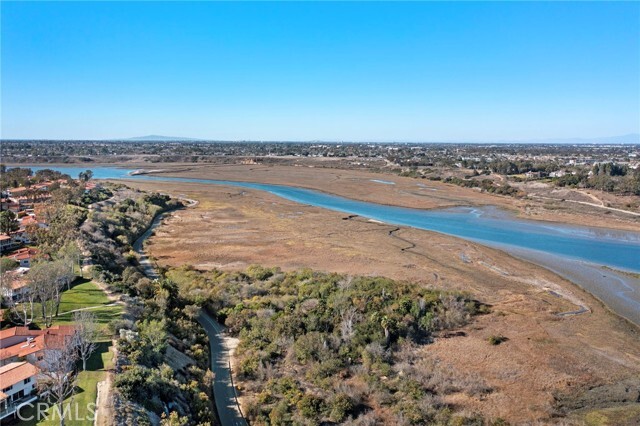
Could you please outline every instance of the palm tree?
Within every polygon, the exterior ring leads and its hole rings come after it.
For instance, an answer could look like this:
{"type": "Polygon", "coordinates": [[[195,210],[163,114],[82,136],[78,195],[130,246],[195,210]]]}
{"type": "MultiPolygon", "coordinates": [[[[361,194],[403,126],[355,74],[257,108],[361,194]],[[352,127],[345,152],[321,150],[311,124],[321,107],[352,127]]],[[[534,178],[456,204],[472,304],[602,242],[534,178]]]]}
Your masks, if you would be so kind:
{"type": "Polygon", "coordinates": [[[385,345],[388,345],[390,341],[390,329],[394,327],[394,322],[392,318],[390,318],[386,315],[382,315],[378,312],[373,312],[371,319],[375,322],[379,322],[379,323],[383,330],[385,338],[385,345]]]}

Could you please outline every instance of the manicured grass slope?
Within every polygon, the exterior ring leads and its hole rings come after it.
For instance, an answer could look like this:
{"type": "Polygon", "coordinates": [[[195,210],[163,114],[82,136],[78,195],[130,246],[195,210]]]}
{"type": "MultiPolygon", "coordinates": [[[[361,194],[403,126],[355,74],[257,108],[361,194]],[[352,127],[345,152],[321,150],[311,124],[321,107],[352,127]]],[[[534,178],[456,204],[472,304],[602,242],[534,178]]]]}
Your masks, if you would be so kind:
{"type": "Polygon", "coordinates": [[[76,280],[76,281],[72,288],[64,292],[61,299],[60,310],[61,313],[68,312],[74,310],[101,305],[105,305],[110,303],[110,301],[104,292],[94,282],[84,279],[76,280]]]}
{"type": "MultiPolygon", "coordinates": [[[[64,292],[61,299],[60,316],[54,319],[54,325],[73,324],[73,310],[92,307],[98,307],[91,310],[95,315],[102,334],[98,347],[87,362],[87,371],[81,371],[78,376],[77,391],[73,398],[65,401],[71,404],[74,420],[64,421],[68,425],[93,425],[92,414],[89,410],[89,404],[95,404],[97,395],[97,383],[106,379],[107,369],[112,367],[113,353],[110,349],[112,344],[107,328],[108,323],[122,315],[123,309],[122,305],[104,306],[112,303],[101,289],[93,282],[86,280],[77,280],[75,285],[71,289],[64,292]]],[[[59,425],[59,417],[53,417],[53,411],[50,407],[46,412],[46,418],[37,419],[35,408],[23,410],[23,418],[33,417],[31,421],[20,422],[21,425],[59,425]]]]}

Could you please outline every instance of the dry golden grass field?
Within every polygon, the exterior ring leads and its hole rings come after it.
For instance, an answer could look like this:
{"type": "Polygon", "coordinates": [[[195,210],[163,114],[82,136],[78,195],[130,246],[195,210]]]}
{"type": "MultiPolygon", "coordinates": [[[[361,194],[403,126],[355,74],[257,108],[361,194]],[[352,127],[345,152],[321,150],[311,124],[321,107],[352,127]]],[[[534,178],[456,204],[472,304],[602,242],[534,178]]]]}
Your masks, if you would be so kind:
{"type": "MultiPolygon", "coordinates": [[[[189,264],[198,269],[239,270],[253,263],[290,270],[304,267],[353,275],[377,275],[414,282],[418,285],[469,292],[475,298],[492,306],[490,314],[480,316],[454,336],[442,337],[420,348],[420,356],[431,360],[458,380],[479,380],[495,390],[491,393],[475,397],[454,393],[449,401],[462,409],[518,424],[530,422],[553,422],[553,415],[569,411],[576,425],[593,418],[602,424],[632,424],[639,419],[640,412],[632,401],[640,385],[640,334],[638,328],[612,314],[597,300],[573,284],[542,268],[514,258],[503,252],[437,233],[389,225],[288,201],[264,192],[231,187],[186,183],[129,181],[129,185],[148,190],[155,190],[199,200],[197,206],[172,213],[149,241],[148,250],[160,265],[173,266],[189,264]],[[591,312],[559,318],[558,313],[576,310],[579,305],[587,306],[591,312]],[[491,345],[487,339],[498,334],[509,339],[500,345],[491,345]]],[[[526,214],[520,202],[438,183],[423,182],[439,191],[420,191],[415,179],[392,178],[396,185],[371,184],[372,174],[291,167],[284,175],[277,168],[251,169],[234,166],[176,173],[170,175],[295,184],[367,201],[425,208],[459,205],[498,205],[526,214]]],[[[565,217],[554,215],[538,207],[527,210],[535,218],[590,224],[598,223],[597,215],[586,212],[565,217]]],[[[606,226],[639,229],[633,220],[611,216],[606,226]]]]}

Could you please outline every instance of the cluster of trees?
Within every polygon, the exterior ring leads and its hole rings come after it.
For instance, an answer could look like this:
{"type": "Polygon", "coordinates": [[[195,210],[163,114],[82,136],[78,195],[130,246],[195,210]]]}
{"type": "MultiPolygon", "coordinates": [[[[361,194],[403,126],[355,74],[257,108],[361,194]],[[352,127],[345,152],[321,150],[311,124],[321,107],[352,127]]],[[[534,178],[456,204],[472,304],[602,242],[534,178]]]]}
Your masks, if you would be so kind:
{"type": "Polygon", "coordinates": [[[535,163],[535,162],[528,160],[514,160],[512,161],[506,160],[505,160],[488,163],[488,169],[496,173],[508,175],[514,175],[529,172],[539,172],[546,174],[559,170],[558,164],[554,162],[535,163]]]}
{"type": "Polygon", "coordinates": [[[64,194],[66,190],[60,189],[52,194],[51,200],[39,210],[39,218],[47,223],[47,228],[42,228],[36,225],[31,229],[26,230],[29,235],[36,241],[40,252],[43,257],[50,256],[55,257],[60,248],[64,246],[71,241],[78,244],[80,236],[78,230],[80,226],[86,218],[87,212],[85,208],[70,204],[68,199],[64,194]]]}
{"type": "MultiPolygon", "coordinates": [[[[34,322],[35,318],[40,317],[45,327],[50,327],[54,319],[58,317],[62,292],[70,287],[71,283],[76,279],[74,268],[80,257],[80,253],[76,244],[72,240],[60,247],[53,257],[42,257],[35,260],[26,277],[27,284],[25,288],[18,292],[12,297],[3,298],[2,303],[8,307],[9,319],[14,323],[27,326],[34,322]]],[[[1,286],[7,289],[1,293],[9,294],[14,280],[19,278],[3,270],[1,286]]],[[[12,268],[5,260],[2,266],[12,268]]]]}
{"type": "Polygon", "coordinates": [[[93,260],[97,265],[93,270],[104,281],[118,281],[117,278],[113,279],[109,278],[109,274],[120,275],[129,264],[132,259],[129,253],[135,240],[140,237],[151,224],[156,215],[178,205],[178,203],[167,195],[153,194],[137,191],[124,187],[119,187],[116,191],[118,201],[113,204],[98,206],[88,214],[87,220],[79,227],[84,249],[91,253],[93,260]]]}
{"type": "MultiPolygon", "coordinates": [[[[130,301],[129,319],[114,326],[119,330],[118,348],[119,354],[119,373],[114,384],[120,395],[129,405],[134,404],[160,416],[168,411],[175,412],[179,419],[194,424],[210,424],[214,418],[212,389],[213,375],[208,368],[207,336],[196,321],[198,307],[188,305],[179,295],[177,287],[172,281],[165,279],[152,281],[138,276],[138,272],[128,270],[125,275],[130,294],[136,294],[130,301]],[[194,361],[187,366],[176,370],[168,362],[166,353],[169,348],[169,343],[194,361]]],[[[118,424],[151,424],[141,410],[124,410],[118,420],[118,424]]]]}
{"type": "Polygon", "coordinates": [[[0,167],[0,187],[4,190],[8,188],[14,188],[23,186],[30,185],[31,182],[32,170],[28,168],[17,168],[7,169],[3,163],[0,167]]]}
{"type": "Polygon", "coordinates": [[[0,212],[0,233],[7,234],[17,230],[19,227],[19,225],[16,214],[9,210],[0,212]]]}
{"type": "Polygon", "coordinates": [[[474,168],[473,174],[462,178],[455,176],[448,176],[443,179],[432,169],[428,168],[421,170],[413,167],[405,170],[395,170],[395,172],[404,177],[427,179],[434,181],[441,181],[468,188],[479,188],[484,191],[494,194],[521,197],[525,195],[525,193],[506,183],[500,184],[496,184],[492,179],[482,179],[477,177],[492,173],[488,169],[480,171],[474,168]]]}
{"type": "Polygon", "coordinates": [[[79,230],[87,218],[89,204],[109,198],[112,194],[111,190],[107,188],[96,188],[86,193],[82,187],[76,185],[52,190],[50,199],[38,209],[38,218],[46,223],[47,227],[41,227],[35,224],[27,226],[26,231],[37,244],[42,256],[56,257],[59,249],[71,241],[78,244],[82,236],[79,230]]]}
{"type": "Polygon", "coordinates": [[[351,422],[358,424],[432,424],[458,417],[441,398],[448,393],[463,392],[475,395],[491,391],[480,380],[446,374],[433,365],[424,366],[415,354],[438,333],[465,325],[473,315],[486,311],[487,307],[462,295],[429,290],[415,284],[371,277],[348,277],[305,270],[285,273],[276,268],[253,266],[243,272],[197,271],[186,267],[168,270],[167,276],[177,283],[181,293],[217,316],[240,341],[237,351],[238,363],[237,371],[249,396],[245,414],[253,424],[313,424],[351,422]]]}
{"type": "MultiPolygon", "coordinates": [[[[4,164],[0,164],[0,186],[3,190],[11,188],[23,187],[28,188],[35,184],[47,181],[55,181],[60,179],[67,180],[71,183],[72,180],[70,176],[54,170],[48,169],[43,169],[39,170],[34,173],[31,168],[22,168],[18,167],[9,169],[4,164]]],[[[53,186],[54,190],[58,185],[57,183],[53,186]]]]}
{"type": "MultiPolygon", "coordinates": [[[[463,161],[463,165],[469,164],[474,170],[474,175],[463,178],[452,176],[444,178],[433,174],[435,170],[411,168],[407,170],[396,170],[402,176],[417,178],[427,178],[431,180],[439,180],[469,188],[480,188],[484,191],[502,195],[517,196],[525,196],[523,192],[507,184],[496,185],[491,179],[480,179],[475,177],[494,172],[509,175],[519,174],[530,171],[541,172],[543,176],[560,169],[555,163],[534,163],[530,161],[499,161],[487,164],[484,170],[477,168],[473,161],[463,161]]],[[[627,166],[614,163],[602,163],[594,165],[590,170],[586,168],[582,169],[578,168],[572,173],[568,173],[562,176],[551,178],[550,182],[561,187],[591,188],[624,195],[640,195],[640,168],[632,169],[627,166]]]]}
{"type": "Polygon", "coordinates": [[[558,186],[565,187],[563,186],[586,188],[592,188],[608,192],[626,195],[640,195],[640,168],[632,169],[625,165],[621,165],[613,163],[601,163],[593,166],[590,174],[585,170],[581,170],[573,174],[568,174],[554,179],[554,183],[558,186]]]}
{"type": "MultiPolygon", "coordinates": [[[[487,192],[494,194],[512,196],[524,196],[525,194],[516,188],[506,184],[497,185],[490,179],[464,179],[457,177],[447,177],[442,181],[445,182],[469,188],[479,188],[487,192]]],[[[433,180],[441,180],[437,178],[433,180]]]]}

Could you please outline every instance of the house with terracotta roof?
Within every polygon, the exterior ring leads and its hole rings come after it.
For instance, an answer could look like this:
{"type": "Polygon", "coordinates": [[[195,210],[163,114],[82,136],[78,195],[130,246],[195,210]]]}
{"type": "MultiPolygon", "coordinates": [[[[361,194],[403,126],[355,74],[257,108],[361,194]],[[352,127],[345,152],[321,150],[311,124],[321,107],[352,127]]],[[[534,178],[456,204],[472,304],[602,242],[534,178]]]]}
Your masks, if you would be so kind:
{"type": "Polygon", "coordinates": [[[27,327],[12,327],[4,330],[0,330],[0,350],[5,348],[10,347],[23,342],[27,340],[27,337],[33,336],[38,334],[41,330],[31,330],[27,327]]]}
{"type": "Polygon", "coordinates": [[[13,362],[0,367],[0,420],[1,420],[14,414],[23,406],[33,402],[37,399],[36,388],[36,382],[39,371],[37,367],[25,361],[20,362],[13,362]]]}
{"type": "Polygon", "coordinates": [[[21,229],[25,229],[27,226],[32,225],[38,225],[38,222],[35,216],[36,215],[27,215],[18,220],[21,229]]]}
{"type": "Polygon", "coordinates": [[[20,267],[15,270],[5,272],[0,278],[2,282],[0,289],[2,296],[8,299],[16,300],[20,296],[30,291],[28,284],[28,280],[26,279],[25,275],[29,268],[20,267]]]}
{"type": "Polygon", "coordinates": [[[30,268],[32,259],[38,252],[35,248],[26,247],[18,250],[6,256],[20,263],[20,267],[30,268]]]}
{"type": "Polygon", "coordinates": [[[32,188],[42,191],[46,191],[45,192],[49,191],[49,187],[51,186],[53,182],[49,181],[44,181],[46,182],[43,182],[33,185],[32,188]]]}
{"type": "Polygon", "coordinates": [[[92,182],[86,182],[84,186],[85,188],[85,193],[86,193],[93,189],[99,188],[103,187],[98,183],[94,182],[90,181],[92,182]]]}
{"type": "Polygon", "coordinates": [[[44,350],[61,349],[73,335],[75,331],[74,327],[70,325],[57,325],[44,330],[30,330],[26,327],[15,327],[0,331],[0,366],[19,361],[27,361],[35,365],[44,358],[44,350]]]}
{"type": "Polygon", "coordinates": [[[26,193],[29,189],[25,187],[17,187],[15,188],[7,188],[6,191],[9,197],[17,197],[22,195],[26,193]]]}
{"type": "Polygon", "coordinates": [[[17,214],[21,211],[20,204],[16,202],[16,201],[12,199],[7,197],[2,197],[4,198],[0,198],[0,210],[4,211],[9,210],[17,214]]]}

